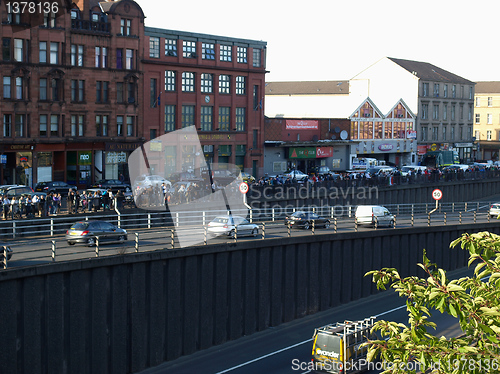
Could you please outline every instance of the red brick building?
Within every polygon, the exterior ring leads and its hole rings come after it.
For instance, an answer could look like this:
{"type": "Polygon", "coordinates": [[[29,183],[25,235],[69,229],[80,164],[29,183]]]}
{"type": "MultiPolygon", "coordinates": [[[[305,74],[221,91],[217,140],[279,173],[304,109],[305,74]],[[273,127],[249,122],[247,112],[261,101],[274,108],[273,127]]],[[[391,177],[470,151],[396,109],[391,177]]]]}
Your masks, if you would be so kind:
{"type": "Polygon", "coordinates": [[[33,186],[38,181],[62,180],[84,187],[100,178],[117,178],[128,173],[126,161],[129,153],[143,141],[142,118],[139,93],[143,91],[141,67],[144,35],[144,15],[139,5],[131,0],[101,3],[87,0],[79,0],[74,4],[66,1],[58,4],[58,13],[22,14],[9,14],[5,2],[0,5],[0,19],[6,20],[0,24],[2,43],[2,57],[0,64],[2,95],[0,102],[0,150],[3,162],[0,171],[0,183],[19,183],[33,186]]]}
{"type": "MultiPolygon", "coordinates": [[[[144,59],[142,65],[144,76],[144,95],[142,99],[144,111],[144,135],[148,141],[168,132],[194,125],[197,130],[206,161],[221,164],[218,168],[223,168],[225,163],[235,164],[254,175],[262,175],[263,159],[263,147],[265,71],[266,42],[145,27],[144,59]]],[[[189,157],[190,151],[179,146],[162,146],[161,151],[168,161],[157,163],[155,171],[167,176],[174,171],[173,165],[181,163],[184,170],[197,168],[195,157],[189,157]]]]}

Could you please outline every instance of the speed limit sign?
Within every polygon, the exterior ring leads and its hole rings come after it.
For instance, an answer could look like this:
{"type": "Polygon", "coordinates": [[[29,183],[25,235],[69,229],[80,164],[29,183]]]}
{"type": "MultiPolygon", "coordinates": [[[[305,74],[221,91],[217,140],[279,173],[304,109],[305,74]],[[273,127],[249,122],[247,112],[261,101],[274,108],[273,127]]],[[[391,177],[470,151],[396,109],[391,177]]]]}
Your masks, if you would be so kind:
{"type": "Polygon", "coordinates": [[[246,182],[242,182],[239,186],[239,190],[242,194],[246,194],[248,192],[249,188],[248,184],[246,182]]]}
{"type": "Polygon", "coordinates": [[[441,199],[443,196],[443,194],[441,190],[439,189],[434,189],[432,193],[432,195],[433,199],[437,201],[441,199]]]}

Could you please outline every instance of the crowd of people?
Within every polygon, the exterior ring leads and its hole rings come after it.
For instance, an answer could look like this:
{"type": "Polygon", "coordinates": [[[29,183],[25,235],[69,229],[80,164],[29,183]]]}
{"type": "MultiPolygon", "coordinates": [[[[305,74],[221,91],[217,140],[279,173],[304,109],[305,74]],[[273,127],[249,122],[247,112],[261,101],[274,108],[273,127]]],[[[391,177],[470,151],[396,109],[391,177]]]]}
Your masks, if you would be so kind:
{"type": "Polygon", "coordinates": [[[12,219],[18,219],[40,217],[56,216],[61,213],[68,214],[86,213],[110,210],[114,209],[115,202],[118,209],[123,208],[125,197],[123,191],[120,190],[114,195],[111,190],[79,191],[70,189],[67,195],[63,196],[59,193],[39,194],[25,194],[18,197],[0,196],[0,208],[3,220],[12,219]]]}

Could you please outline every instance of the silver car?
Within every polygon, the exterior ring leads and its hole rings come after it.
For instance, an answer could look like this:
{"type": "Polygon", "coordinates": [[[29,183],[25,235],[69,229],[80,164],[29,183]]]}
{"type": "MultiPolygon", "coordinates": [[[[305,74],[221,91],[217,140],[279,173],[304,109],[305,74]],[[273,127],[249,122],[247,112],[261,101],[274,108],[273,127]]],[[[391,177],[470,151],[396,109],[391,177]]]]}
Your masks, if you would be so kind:
{"type": "Polygon", "coordinates": [[[496,218],[499,216],[500,212],[500,203],[493,203],[490,208],[489,213],[488,213],[491,218],[496,218]]]}
{"type": "Polygon", "coordinates": [[[66,239],[69,245],[73,245],[77,243],[81,243],[90,246],[96,245],[97,236],[100,243],[105,242],[117,242],[124,243],[127,239],[127,231],[105,221],[81,221],[72,225],[70,229],[66,233],[66,239]]]}
{"type": "Polygon", "coordinates": [[[215,236],[222,235],[229,236],[233,238],[236,236],[257,236],[259,232],[259,228],[257,224],[251,223],[243,217],[239,216],[231,216],[228,215],[224,216],[218,216],[208,224],[207,231],[208,235],[215,236]]]}

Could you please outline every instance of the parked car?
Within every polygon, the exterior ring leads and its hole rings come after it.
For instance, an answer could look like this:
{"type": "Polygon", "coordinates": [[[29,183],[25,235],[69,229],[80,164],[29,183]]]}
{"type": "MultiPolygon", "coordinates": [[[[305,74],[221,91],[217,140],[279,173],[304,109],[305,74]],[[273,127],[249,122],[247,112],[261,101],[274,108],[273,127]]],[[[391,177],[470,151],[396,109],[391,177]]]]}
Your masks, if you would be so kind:
{"type": "Polygon", "coordinates": [[[68,194],[70,189],[74,191],[78,190],[77,189],[77,186],[68,184],[66,182],[58,181],[51,181],[49,182],[39,182],[35,187],[35,192],[44,192],[48,194],[53,193],[58,193],[62,195],[66,195],[68,194]]]}
{"type": "Polygon", "coordinates": [[[493,203],[490,208],[488,213],[491,218],[496,218],[499,216],[500,212],[500,203],[493,203]]]}
{"type": "Polygon", "coordinates": [[[96,238],[99,237],[99,242],[117,242],[124,243],[127,239],[127,231],[105,221],[81,221],[73,224],[66,233],[66,239],[69,245],[73,245],[77,243],[87,244],[88,246],[92,246],[96,244],[96,238]]]}
{"type": "Polygon", "coordinates": [[[412,175],[415,175],[420,170],[421,173],[424,173],[427,168],[426,166],[410,165],[406,165],[401,168],[401,175],[403,176],[407,176],[410,170],[411,170],[412,175]]]}
{"type": "Polygon", "coordinates": [[[133,185],[134,189],[141,188],[146,188],[154,186],[160,186],[164,183],[170,188],[172,184],[170,184],[172,183],[161,176],[157,175],[142,175],[138,177],[135,180],[133,185]]]}
{"type": "Polygon", "coordinates": [[[286,216],[285,221],[286,226],[290,225],[293,228],[302,228],[308,230],[314,225],[315,228],[321,227],[328,228],[330,227],[330,220],[326,218],[320,216],[315,213],[311,212],[301,211],[297,211],[292,214],[286,216]]]}
{"type": "Polygon", "coordinates": [[[254,183],[256,179],[255,178],[255,177],[250,174],[245,172],[241,172],[241,174],[240,174],[243,181],[249,184],[254,183]]]}
{"type": "Polygon", "coordinates": [[[33,195],[33,190],[31,187],[18,185],[4,185],[0,186],[0,195],[4,195],[3,196],[7,195],[10,200],[13,196],[17,198],[23,195],[33,195]]]}
{"type": "Polygon", "coordinates": [[[115,194],[119,191],[117,190],[122,190],[125,192],[131,192],[131,187],[129,183],[126,183],[119,180],[111,179],[106,179],[104,180],[100,180],[95,183],[90,187],[93,188],[106,189],[111,189],[114,194],[115,194]]]}
{"type": "Polygon", "coordinates": [[[363,225],[372,225],[383,226],[381,225],[394,226],[394,215],[392,215],[388,209],[382,206],[370,205],[361,205],[356,207],[355,216],[358,224],[363,225]]]}
{"type": "Polygon", "coordinates": [[[237,235],[238,237],[248,235],[257,236],[259,232],[259,228],[258,225],[249,222],[246,218],[239,216],[233,216],[226,215],[224,216],[218,216],[208,224],[207,231],[208,235],[215,236],[222,235],[229,236],[233,238],[237,235]]]}
{"type": "Polygon", "coordinates": [[[293,179],[294,178],[298,181],[304,181],[307,177],[308,179],[308,175],[298,170],[294,170],[296,169],[289,171],[284,174],[284,177],[293,179]]]}

